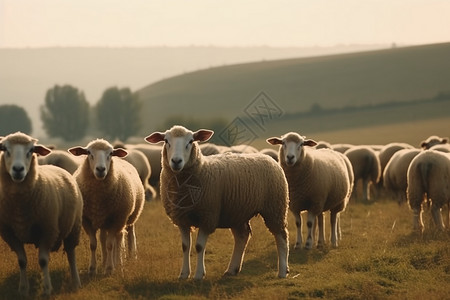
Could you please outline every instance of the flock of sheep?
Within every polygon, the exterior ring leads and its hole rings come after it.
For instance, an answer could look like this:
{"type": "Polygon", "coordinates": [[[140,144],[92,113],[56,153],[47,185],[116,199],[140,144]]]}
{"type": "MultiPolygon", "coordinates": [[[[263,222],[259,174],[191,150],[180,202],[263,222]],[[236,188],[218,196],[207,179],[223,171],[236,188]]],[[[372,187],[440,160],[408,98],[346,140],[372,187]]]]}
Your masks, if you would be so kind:
{"type": "Polygon", "coordinates": [[[175,126],[164,132],[155,132],[145,138],[148,144],[113,145],[102,139],[92,140],[86,147],[78,146],[65,151],[53,150],[38,144],[36,139],[19,132],[0,138],[0,236],[17,255],[20,272],[19,293],[28,295],[27,259],[23,244],[34,244],[38,249],[39,264],[43,273],[44,294],[51,295],[52,287],[48,265],[50,251],[56,251],[63,245],[69,264],[74,290],[81,286],[76,261],[75,249],[79,242],[82,227],[89,238],[91,254],[89,274],[97,273],[96,251],[98,230],[101,248],[103,270],[107,275],[122,267],[122,250],[128,245],[127,257],[136,258],[137,252],[135,225],[142,211],[145,201],[153,199],[159,194],[167,215],[180,230],[183,256],[180,278],[188,278],[191,274],[190,254],[192,241],[191,232],[193,228],[199,228],[194,250],[197,254],[197,265],[193,278],[202,279],[205,275],[205,252],[208,236],[218,228],[230,228],[234,238],[234,249],[225,275],[235,275],[240,272],[246,247],[251,235],[250,219],[261,214],[268,229],[274,237],[278,255],[278,277],[285,278],[289,272],[288,260],[289,250],[287,219],[288,209],[294,214],[297,230],[295,248],[325,245],[324,212],[330,211],[331,245],[336,248],[341,237],[340,214],[351,199],[358,199],[357,187],[361,186],[363,201],[371,201],[371,192],[377,194],[388,191],[401,203],[408,202],[413,214],[413,229],[423,230],[422,212],[424,204],[429,204],[433,220],[439,229],[445,228],[441,213],[442,207],[450,204],[450,147],[447,139],[433,136],[422,142],[419,149],[407,144],[395,143],[382,146],[358,146],[317,142],[293,132],[277,137],[268,138],[266,143],[279,146],[278,151],[273,148],[259,150],[247,145],[225,147],[207,143],[214,131],[202,129],[194,132],[181,126],[175,126]],[[307,239],[302,240],[302,211],[307,211],[307,239]]]}

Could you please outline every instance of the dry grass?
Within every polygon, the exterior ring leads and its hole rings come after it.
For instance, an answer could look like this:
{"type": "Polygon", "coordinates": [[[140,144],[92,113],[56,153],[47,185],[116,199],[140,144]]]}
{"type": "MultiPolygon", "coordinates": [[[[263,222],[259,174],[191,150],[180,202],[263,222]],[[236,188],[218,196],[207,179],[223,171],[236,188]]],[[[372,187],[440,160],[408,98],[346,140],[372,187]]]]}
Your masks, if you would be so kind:
{"type": "MultiPolygon", "coordinates": [[[[181,281],[177,279],[181,263],[181,248],[178,230],[168,220],[160,202],[147,203],[142,216],[137,226],[139,261],[126,261],[123,275],[118,272],[109,277],[101,275],[94,277],[87,276],[89,249],[87,237],[83,232],[82,242],[78,249],[78,262],[83,287],[80,291],[73,293],[69,291],[69,275],[65,256],[61,252],[52,254],[50,265],[55,294],[51,298],[58,299],[152,299],[261,298],[284,299],[305,298],[350,299],[387,299],[410,298],[445,299],[448,295],[448,284],[450,280],[450,232],[435,232],[427,215],[426,220],[428,228],[422,236],[411,232],[412,215],[406,205],[398,206],[394,201],[380,200],[370,205],[351,203],[342,216],[343,240],[336,250],[327,245],[324,249],[302,250],[292,250],[290,254],[290,276],[286,279],[276,279],[276,250],[273,238],[264,226],[261,217],[252,220],[253,234],[247,250],[242,271],[238,276],[222,278],[222,274],[226,269],[232,250],[232,237],[228,230],[217,230],[210,238],[207,245],[206,263],[207,273],[206,279],[200,282],[189,280],[181,281]]],[[[18,277],[18,268],[15,255],[1,241],[0,250],[3,254],[0,260],[0,299],[17,299],[18,277]]],[[[37,251],[32,247],[27,247],[32,296],[38,298],[42,290],[40,286],[41,278],[36,256],[37,251]]],[[[294,244],[295,232],[293,216],[289,215],[290,242],[294,244]]],[[[196,255],[192,255],[194,268],[196,255]]],[[[328,215],[325,223],[328,229],[328,215]]]]}

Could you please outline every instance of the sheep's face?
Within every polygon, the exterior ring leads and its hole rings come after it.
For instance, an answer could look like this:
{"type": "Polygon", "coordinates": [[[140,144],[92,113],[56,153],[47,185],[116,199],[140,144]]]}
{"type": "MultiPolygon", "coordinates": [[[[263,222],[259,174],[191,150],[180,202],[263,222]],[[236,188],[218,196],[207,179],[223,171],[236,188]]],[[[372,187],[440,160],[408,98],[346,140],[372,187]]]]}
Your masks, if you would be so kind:
{"type": "Polygon", "coordinates": [[[300,135],[296,133],[288,133],[280,138],[276,137],[270,138],[265,141],[273,145],[281,145],[280,151],[279,156],[280,154],[280,161],[285,163],[288,166],[294,166],[302,155],[302,153],[304,150],[303,146],[308,146],[312,147],[318,144],[314,141],[309,139],[305,139],[305,137],[300,135]]]}
{"type": "Polygon", "coordinates": [[[34,144],[38,141],[22,133],[16,133],[7,136],[1,140],[0,146],[0,150],[3,151],[3,158],[5,162],[6,169],[13,181],[18,183],[24,181],[30,169],[30,168],[34,152],[44,156],[48,154],[52,151],[44,146],[34,144]]]}
{"type": "Polygon", "coordinates": [[[175,126],[164,133],[156,132],[145,138],[146,141],[152,143],[157,143],[163,141],[165,142],[164,149],[166,152],[167,162],[173,172],[180,172],[184,168],[189,161],[194,142],[199,141],[201,142],[209,140],[213,133],[213,131],[203,129],[193,132],[181,126],[175,126]]]}
{"type": "Polygon", "coordinates": [[[113,156],[124,157],[128,154],[127,151],[121,148],[113,149],[112,145],[102,140],[96,140],[98,141],[91,142],[86,148],[82,147],[75,147],[68,149],[72,154],[77,156],[82,155],[87,155],[87,159],[92,173],[97,180],[102,180],[106,178],[110,169],[111,165],[111,161],[113,156]]]}
{"type": "Polygon", "coordinates": [[[446,138],[441,138],[437,136],[431,136],[426,140],[421,142],[421,148],[425,149],[429,149],[435,145],[446,144],[448,143],[449,139],[445,137],[446,138]]]}

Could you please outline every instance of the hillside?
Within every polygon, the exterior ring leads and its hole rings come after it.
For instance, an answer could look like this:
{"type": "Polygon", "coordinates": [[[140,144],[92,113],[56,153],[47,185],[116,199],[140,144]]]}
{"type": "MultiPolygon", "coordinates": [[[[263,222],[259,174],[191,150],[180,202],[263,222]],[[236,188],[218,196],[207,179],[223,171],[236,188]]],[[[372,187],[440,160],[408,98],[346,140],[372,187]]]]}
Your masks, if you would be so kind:
{"type": "MultiPolygon", "coordinates": [[[[217,117],[225,118],[231,121],[235,118],[245,116],[244,110],[264,91],[270,101],[278,106],[283,113],[305,112],[316,106],[324,109],[373,105],[390,102],[399,102],[430,98],[441,92],[450,91],[450,43],[389,49],[337,55],[258,62],[206,69],[174,77],[154,83],[138,91],[144,106],[143,110],[144,118],[143,134],[155,129],[160,129],[166,118],[173,116],[209,119],[217,117]]],[[[359,126],[357,122],[351,126],[359,126]]],[[[424,115],[418,114],[419,119],[424,115]]]]}

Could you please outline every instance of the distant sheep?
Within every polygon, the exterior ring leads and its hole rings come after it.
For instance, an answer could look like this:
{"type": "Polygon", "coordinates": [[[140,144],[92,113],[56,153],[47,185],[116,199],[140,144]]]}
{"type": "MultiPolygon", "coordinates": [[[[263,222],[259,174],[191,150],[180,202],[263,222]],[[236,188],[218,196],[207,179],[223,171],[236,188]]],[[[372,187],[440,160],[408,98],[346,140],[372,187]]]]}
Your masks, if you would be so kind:
{"type": "Polygon", "coordinates": [[[315,147],[317,149],[325,149],[323,148],[331,149],[332,147],[333,146],[329,143],[325,141],[319,141],[315,147]]]}
{"type": "Polygon", "coordinates": [[[332,146],[331,144],[331,149],[333,149],[335,151],[339,152],[343,154],[346,151],[354,146],[355,145],[349,144],[333,144],[332,146]]]}
{"type": "MultiPolygon", "coordinates": [[[[445,205],[450,209],[450,186],[449,182],[450,174],[450,154],[432,150],[426,150],[417,155],[411,162],[407,172],[407,178],[408,182],[407,193],[408,201],[410,208],[414,211],[413,224],[414,230],[423,230],[424,227],[422,219],[422,205],[425,200],[431,201],[431,211],[434,222],[439,229],[444,229],[444,225],[442,220],[441,209],[445,205]]],[[[447,210],[447,216],[450,217],[450,210],[447,210]]]]}
{"type": "Polygon", "coordinates": [[[442,138],[438,136],[432,135],[425,140],[420,143],[420,147],[423,149],[429,149],[434,146],[437,145],[448,144],[449,140],[450,139],[446,137],[442,138]]]}
{"type": "Polygon", "coordinates": [[[267,148],[260,150],[260,153],[267,155],[273,158],[274,160],[278,162],[278,152],[275,150],[271,148],[267,148]]]}
{"type": "Polygon", "coordinates": [[[354,176],[354,188],[353,193],[355,200],[356,198],[357,183],[360,181],[362,182],[362,189],[363,199],[366,203],[371,199],[370,194],[370,184],[377,184],[380,178],[381,172],[380,162],[377,154],[374,150],[367,146],[354,146],[346,151],[344,154],[348,157],[352,165],[354,176]]]}
{"type": "Polygon", "coordinates": [[[26,272],[27,260],[24,244],[34,244],[39,250],[39,264],[43,273],[43,282],[44,294],[51,295],[52,287],[48,264],[50,251],[57,251],[63,242],[70,268],[73,288],[77,289],[81,286],[75,258],[75,248],[78,244],[81,228],[83,201],[80,191],[73,177],[66,171],[61,168],[49,165],[39,166],[35,153],[44,156],[49,154],[51,150],[41,145],[36,144],[37,140],[25,134],[18,132],[1,138],[0,149],[3,153],[1,157],[0,168],[0,234],[12,250],[17,254],[20,272],[19,292],[25,296],[29,294],[29,284],[26,272]]]}
{"type": "Polygon", "coordinates": [[[407,181],[407,171],[410,164],[413,158],[418,155],[421,151],[418,149],[403,149],[396,152],[391,158],[385,168],[383,176],[383,186],[387,191],[392,193],[397,200],[399,204],[405,203],[407,198],[406,199],[407,181]]]}
{"type": "Polygon", "coordinates": [[[104,140],[98,139],[90,142],[86,147],[79,146],[68,149],[74,156],[86,155],[86,158],[74,174],[83,196],[84,201],[83,220],[83,227],[90,239],[91,257],[89,272],[92,274],[96,273],[96,253],[97,244],[96,233],[99,228],[103,257],[103,262],[106,274],[110,274],[115,267],[122,264],[120,253],[123,242],[123,234],[127,232],[129,257],[136,257],[136,249],[135,224],[141,213],[144,203],[144,189],[136,169],[128,162],[119,158],[127,155],[127,151],[121,148],[113,149],[112,145],[104,140]]]}
{"type": "Polygon", "coordinates": [[[46,156],[39,156],[38,159],[38,163],[41,165],[52,165],[57,166],[64,169],[70,173],[71,174],[73,174],[79,166],[80,162],[78,159],[66,151],[58,150],[52,150],[52,152],[46,156]]]}
{"type": "Polygon", "coordinates": [[[239,144],[241,145],[235,145],[231,146],[229,151],[233,153],[256,153],[260,152],[254,147],[249,145],[243,144],[239,144]]]}
{"type": "Polygon", "coordinates": [[[217,145],[210,143],[207,143],[200,145],[200,149],[203,155],[207,156],[212,155],[218,154],[222,152],[221,151],[220,149],[217,145]]]}
{"type": "Polygon", "coordinates": [[[140,143],[142,144],[127,144],[127,149],[135,149],[141,151],[147,158],[150,164],[151,170],[151,175],[149,181],[150,185],[155,188],[159,189],[160,174],[162,169],[161,160],[161,153],[162,147],[159,145],[152,145],[146,144],[140,143]]]}
{"type": "Polygon", "coordinates": [[[432,150],[439,151],[441,152],[450,153],[450,144],[440,144],[433,146],[429,149],[432,150]]]}
{"type": "Polygon", "coordinates": [[[205,156],[200,153],[198,142],[206,142],[212,136],[213,131],[203,129],[193,132],[181,126],[175,126],[165,132],[155,132],[146,137],[146,141],[152,143],[165,142],[162,153],[163,157],[163,166],[161,176],[161,198],[167,214],[180,231],[183,251],[183,264],[179,278],[187,278],[190,274],[191,227],[199,228],[196,244],[197,258],[197,267],[194,278],[201,279],[206,275],[204,260],[207,237],[218,228],[230,228],[235,240],[233,253],[226,274],[235,275],[240,272],[244,254],[251,232],[249,220],[260,213],[266,225],[275,238],[278,252],[278,277],[286,277],[288,272],[288,239],[287,222],[288,190],[287,183],[281,168],[273,159],[260,153],[246,154],[223,153],[219,155],[205,156]]]}
{"type": "Polygon", "coordinates": [[[268,138],[267,142],[273,145],[280,145],[279,152],[279,162],[283,169],[289,185],[290,208],[296,220],[297,232],[297,240],[294,247],[298,248],[302,246],[301,219],[301,212],[307,209],[308,213],[307,221],[308,233],[306,248],[311,249],[314,243],[312,230],[317,216],[319,219],[319,233],[318,246],[322,245],[324,241],[324,231],[321,219],[322,213],[329,210],[331,214],[331,241],[333,246],[337,247],[340,236],[339,213],[345,209],[350,197],[354,178],[350,161],[341,153],[328,149],[310,149],[317,144],[314,140],[308,139],[294,132],[289,132],[280,138],[276,137],[268,138]]]}

